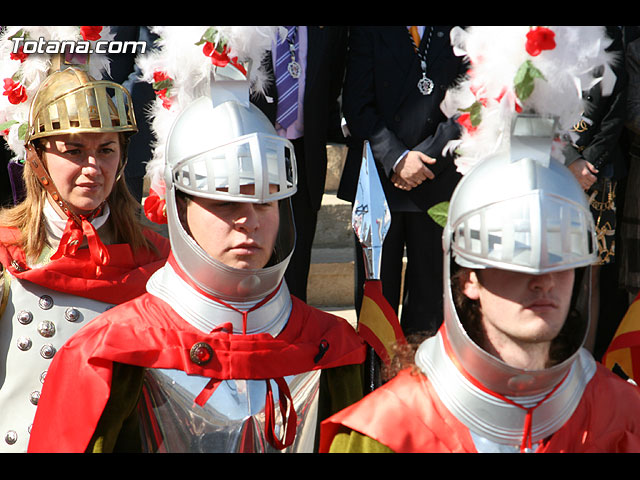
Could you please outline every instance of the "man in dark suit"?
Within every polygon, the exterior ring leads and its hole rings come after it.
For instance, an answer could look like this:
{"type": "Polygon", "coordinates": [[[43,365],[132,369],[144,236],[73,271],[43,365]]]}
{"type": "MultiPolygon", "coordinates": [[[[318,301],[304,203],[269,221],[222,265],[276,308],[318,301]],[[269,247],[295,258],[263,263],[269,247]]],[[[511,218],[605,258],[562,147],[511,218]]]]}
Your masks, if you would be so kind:
{"type": "Polygon", "coordinates": [[[340,109],[338,100],[342,89],[347,43],[347,28],[338,26],[290,26],[292,44],[298,44],[294,54],[295,62],[300,65],[301,74],[298,78],[298,109],[297,120],[287,128],[282,128],[277,119],[277,107],[280,100],[276,86],[274,67],[275,56],[267,59],[265,66],[274,79],[267,87],[265,96],[252,96],[252,100],[273,122],[279,134],[290,139],[294,146],[298,169],[298,191],[292,199],[296,231],[296,246],[285,276],[289,288],[292,294],[305,301],[312,245],[315,234],[318,211],[321,205],[325,184],[327,165],[327,141],[344,141],[340,132],[340,109]]]}
{"type": "MultiPolygon", "coordinates": [[[[351,136],[348,141],[349,151],[338,194],[340,198],[353,202],[361,160],[362,140],[369,140],[391,214],[391,225],[384,242],[381,273],[383,294],[395,310],[399,308],[403,254],[406,249],[408,263],[405,276],[401,323],[405,333],[436,330],[442,320],[442,229],[425,213],[430,207],[449,198],[459,179],[451,157],[443,157],[442,150],[449,140],[460,136],[459,128],[454,119],[447,120],[439,108],[447,89],[467,70],[463,59],[454,55],[450,43],[449,32],[452,27],[423,27],[421,39],[413,38],[406,26],[375,27],[357,26],[350,29],[349,50],[343,94],[343,111],[351,136]],[[420,88],[422,78],[432,82],[432,89],[423,92],[420,88]]],[[[361,249],[356,241],[356,309],[360,306],[364,276],[361,249]]]]}

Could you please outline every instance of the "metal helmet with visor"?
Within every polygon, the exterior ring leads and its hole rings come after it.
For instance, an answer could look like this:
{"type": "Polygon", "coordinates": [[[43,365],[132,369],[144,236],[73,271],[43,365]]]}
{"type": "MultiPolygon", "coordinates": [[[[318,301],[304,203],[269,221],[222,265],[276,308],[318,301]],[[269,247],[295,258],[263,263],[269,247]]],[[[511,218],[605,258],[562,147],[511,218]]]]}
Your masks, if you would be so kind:
{"type": "Polygon", "coordinates": [[[570,171],[551,155],[551,136],[554,129],[554,119],[537,116],[520,115],[515,119],[509,147],[481,161],[462,178],[452,196],[446,225],[443,232],[444,264],[444,309],[447,334],[452,349],[468,372],[492,390],[515,395],[544,389],[558,382],[571,366],[577,350],[562,362],[544,370],[527,371],[511,367],[476,344],[465,330],[454,302],[451,286],[453,270],[460,267],[475,269],[495,268],[536,275],[541,275],[561,270],[578,269],[583,275],[577,276],[572,305],[583,311],[582,324],[572,335],[579,337],[577,344],[582,345],[588,329],[588,288],[590,276],[589,266],[597,260],[597,250],[595,228],[586,195],[570,171]],[[526,378],[527,382],[519,384],[513,378],[526,378]]]}
{"type": "Polygon", "coordinates": [[[165,173],[167,221],[174,256],[183,270],[203,291],[222,299],[232,301],[247,301],[260,298],[276,289],[283,277],[295,244],[295,235],[290,198],[296,191],[297,175],[294,151],[291,143],[278,135],[268,118],[249,101],[249,82],[235,77],[231,66],[223,70],[218,68],[211,82],[211,93],[195,100],[180,113],[172,126],[167,140],[165,173]],[[279,201],[280,225],[272,260],[262,269],[237,269],[224,264],[208,255],[189,234],[180,218],[176,197],[179,192],[191,196],[235,202],[262,203],[279,201]],[[252,184],[253,189],[240,188],[252,184]]]}

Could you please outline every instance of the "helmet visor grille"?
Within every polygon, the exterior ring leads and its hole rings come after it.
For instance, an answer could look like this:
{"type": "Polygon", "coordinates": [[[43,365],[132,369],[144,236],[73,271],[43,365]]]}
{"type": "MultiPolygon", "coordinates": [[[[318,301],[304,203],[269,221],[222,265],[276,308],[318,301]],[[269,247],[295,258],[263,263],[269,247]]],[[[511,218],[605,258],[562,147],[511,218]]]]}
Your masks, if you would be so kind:
{"type": "Polygon", "coordinates": [[[486,206],[464,216],[455,224],[452,246],[457,262],[462,265],[466,263],[533,273],[539,273],[588,265],[596,260],[595,230],[591,213],[580,206],[561,198],[535,191],[531,194],[486,206]]]}
{"type": "Polygon", "coordinates": [[[178,162],[173,169],[173,180],[176,187],[186,193],[197,196],[227,200],[253,202],[268,202],[291,196],[296,191],[297,177],[295,158],[290,142],[280,137],[258,133],[253,133],[239,138],[234,141],[178,162]],[[241,188],[252,184],[253,189],[241,188]]]}
{"type": "Polygon", "coordinates": [[[137,132],[137,127],[131,99],[127,90],[117,84],[104,81],[87,84],[56,98],[38,110],[31,121],[31,139],[59,134],[93,132],[137,132]]]}

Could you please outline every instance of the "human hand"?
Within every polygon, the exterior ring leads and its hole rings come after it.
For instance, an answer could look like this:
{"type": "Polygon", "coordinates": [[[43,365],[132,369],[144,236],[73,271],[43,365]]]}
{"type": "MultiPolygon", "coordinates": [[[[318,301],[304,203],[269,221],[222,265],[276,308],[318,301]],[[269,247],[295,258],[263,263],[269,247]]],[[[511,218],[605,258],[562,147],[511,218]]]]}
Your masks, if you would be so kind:
{"type": "Polygon", "coordinates": [[[390,179],[396,187],[405,190],[410,190],[418,186],[426,180],[435,178],[435,174],[425,165],[429,164],[431,165],[436,163],[436,160],[421,152],[417,151],[410,151],[405,156],[397,165],[394,173],[390,179]]]}
{"type": "Polygon", "coordinates": [[[597,173],[600,171],[594,167],[591,163],[583,159],[579,159],[568,165],[568,167],[580,184],[582,188],[586,191],[597,181],[597,173]]]}

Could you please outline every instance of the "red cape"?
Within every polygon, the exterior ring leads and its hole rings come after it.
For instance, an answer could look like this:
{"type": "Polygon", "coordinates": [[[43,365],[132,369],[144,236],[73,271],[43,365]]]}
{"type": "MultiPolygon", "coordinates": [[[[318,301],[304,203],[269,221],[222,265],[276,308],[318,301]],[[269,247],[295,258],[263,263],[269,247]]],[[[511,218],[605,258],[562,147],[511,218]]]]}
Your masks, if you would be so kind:
{"type": "MultiPolygon", "coordinates": [[[[334,437],[343,426],[367,436],[400,453],[476,453],[475,447],[468,429],[441,402],[427,378],[421,374],[413,374],[408,369],[401,372],[393,379],[358,402],[329,418],[322,423],[320,452],[328,452],[334,437]]],[[[597,371],[587,386],[578,407],[570,419],[537,449],[537,453],[611,453],[640,452],[640,390],[613,374],[600,364],[597,364],[597,371]]]]}
{"type": "Polygon", "coordinates": [[[0,227],[0,263],[14,276],[57,291],[114,304],[120,304],[144,293],[148,278],[165,263],[170,251],[169,240],[147,229],[143,234],[158,248],[158,254],[142,249],[134,253],[128,244],[116,244],[107,246],[111,260],[108,265],[98,266],[91,260],[89,250],[84,248],[77,251],[75,255],[62,257],[41,267],[31,269],[27,268],[25,255],[21,248],[14,244],[20,235],[15,228],[0,227]]]}
{"type": "Polygon", "coordinates": [[[218,379],[270,379],[307,371],[361,363],[365,356],[365,344],[346,321],[312,308],[292,296],[293,306],[287,327],[275,338],[268,334],[240,335],[218,331],[205,334],[186,323],[167,303],[147,293],[125,304],[115,307],[97,318],[79,332],[57,353],[47,374],[33,425],[29,447],[29,452],[83,452],[90,440],[110,394],[113,362],[156,368],[181,369],[187,373],[218,379]],[[212,347],[213,359],[202,367],[190,361],[190,350],[197,342],[205,342],[212,347]],[[328,343],[328,348],[323,355],[319,354],[328,343]],[[73,405],[73,413],[69,415],[69,405],[73,405]]]}

